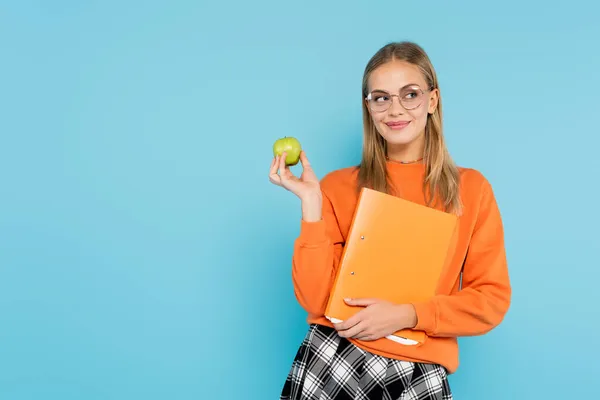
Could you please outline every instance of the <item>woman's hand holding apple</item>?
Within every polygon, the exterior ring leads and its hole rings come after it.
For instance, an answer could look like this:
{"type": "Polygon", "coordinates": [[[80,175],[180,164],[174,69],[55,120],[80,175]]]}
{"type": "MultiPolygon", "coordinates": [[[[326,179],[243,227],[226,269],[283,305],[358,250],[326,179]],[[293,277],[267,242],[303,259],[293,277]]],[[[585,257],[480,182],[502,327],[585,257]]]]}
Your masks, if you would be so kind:
{"type": "Polygon", "coordinates": [[[287,154],[284,152],[280,155],[276,155],[273,159],[271,165],[269,178],[272,183],[282,187],[295,194],[302,201],[302,218],[308,222],[314,222],[319,221],[322,217],[322,196],[319,181],[310,164],[304,150],[300,154],[300,161],[303,170],[301,176],[297,177],[291,172],[289,167],[285,162],[287,154]]]}

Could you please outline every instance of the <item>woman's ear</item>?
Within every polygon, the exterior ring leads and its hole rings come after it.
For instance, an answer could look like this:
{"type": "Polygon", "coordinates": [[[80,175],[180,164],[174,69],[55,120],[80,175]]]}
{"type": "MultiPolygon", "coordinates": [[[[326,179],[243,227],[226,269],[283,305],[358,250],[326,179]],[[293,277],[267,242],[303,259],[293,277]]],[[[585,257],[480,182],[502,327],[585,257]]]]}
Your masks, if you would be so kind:
{"type": "Polygon", "coordinates": [[[369,101],[365,98],[362,100],[366,103],[365,104],[367,111],[372,118],[372,112],[369,106],[369,101]]]}
{"type": "Polygon", "coordinates": [[[437,107],[439,98],[439,92],[437,88],[433,89],[430,93],[429,100],[429,104],[428,113],[432,115],[435,111],[437,107]]]}

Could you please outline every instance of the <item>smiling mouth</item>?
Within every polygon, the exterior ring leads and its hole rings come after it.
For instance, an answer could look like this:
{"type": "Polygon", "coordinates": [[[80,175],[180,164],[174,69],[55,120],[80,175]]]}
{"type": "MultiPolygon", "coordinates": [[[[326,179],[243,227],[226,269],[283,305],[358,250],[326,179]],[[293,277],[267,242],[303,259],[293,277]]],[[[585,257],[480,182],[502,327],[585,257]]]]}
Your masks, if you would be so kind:
{"type": "Polygon", "coordinates": [[[390,122],[386,124],[386,125],[392,129],[397,130],[403,129],[404,128],[410,124],[410,121],[400,121],[396,122],[390,122]]]}

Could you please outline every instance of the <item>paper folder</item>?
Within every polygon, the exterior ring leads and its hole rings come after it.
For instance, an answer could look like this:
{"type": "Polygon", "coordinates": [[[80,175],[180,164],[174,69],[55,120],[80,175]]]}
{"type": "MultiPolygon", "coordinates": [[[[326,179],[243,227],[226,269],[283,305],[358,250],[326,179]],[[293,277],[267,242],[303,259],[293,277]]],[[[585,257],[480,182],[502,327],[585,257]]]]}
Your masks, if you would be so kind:
{"type": "MultiPolygon", "coordinates": [[[[361,190],[324,316],[333,322],[343,321],[362,309],[362,307],[350,306],[344,302],[344,298],[377,298],[399,304],[425,301],[435,295],[437,285],[445,264],[457,223],[457,217],[452,214],[406,200],[392,195],[366,188],[361,190]]],[[[387,338],[406,345],[416,345],[424,342],[427,336],[424,332],[405,328],[387,338]]]]}

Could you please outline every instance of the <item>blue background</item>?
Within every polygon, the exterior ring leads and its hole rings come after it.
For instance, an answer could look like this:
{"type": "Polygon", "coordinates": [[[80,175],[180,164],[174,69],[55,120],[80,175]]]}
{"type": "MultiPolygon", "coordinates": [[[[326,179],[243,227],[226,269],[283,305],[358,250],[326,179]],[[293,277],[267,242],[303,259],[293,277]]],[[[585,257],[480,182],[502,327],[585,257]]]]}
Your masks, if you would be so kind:
{"type": "Polygon", "coordinates": [[[0,399],[276,399],[305,330],[304,314],[294,299],[290,276],[291,247],[299,229],[300,203],[293,195],[267,182],[272,142],[283,135],[299,137],[320,178],[329,171],[359,162],[361,141],[360,84],[364,65],[379,47],[391,40],[417,40],[430,55],[440,76],[448,147],[459,165],[480,169],[493,184],[503,214],[514,294],[512,308],[501,326],[486,336],[461,339],[461,367],[451,380],[456,399],[560,399],[597,394],[599,291],[597,176],[599,70],[597,8],[591,1],[549,2],[349,2],[41,1],[0,2],[0,350],[0,399]]]}

